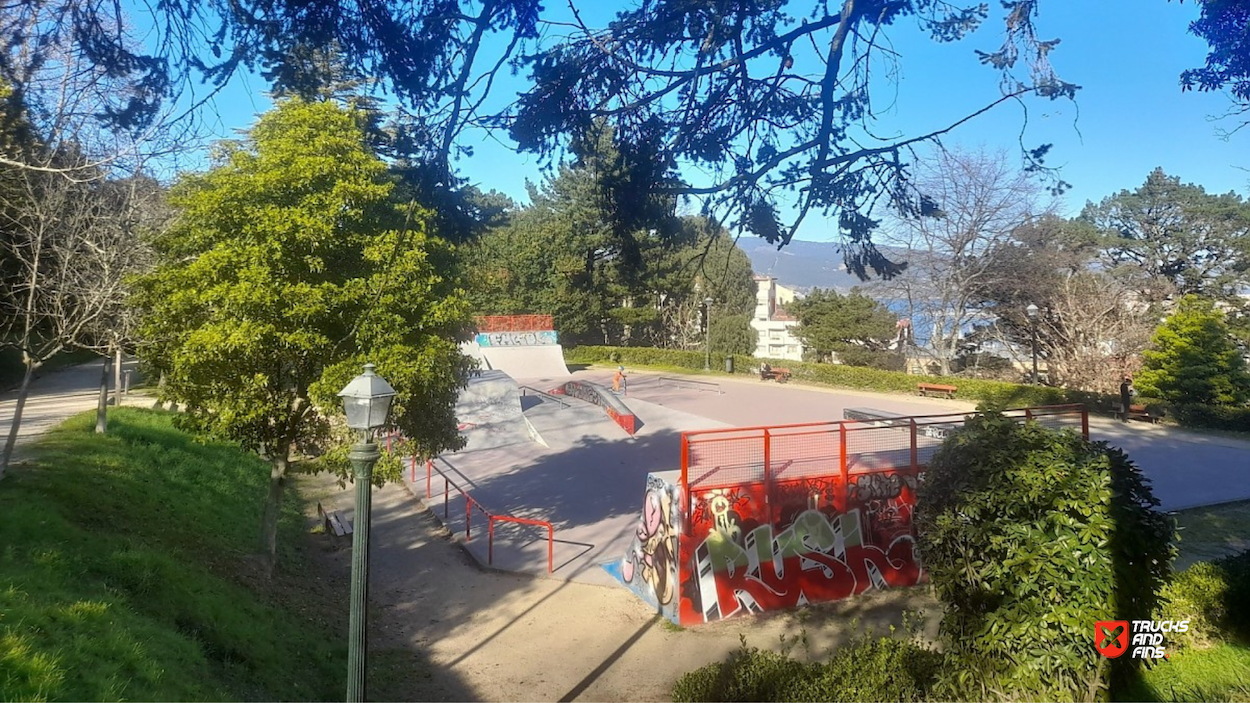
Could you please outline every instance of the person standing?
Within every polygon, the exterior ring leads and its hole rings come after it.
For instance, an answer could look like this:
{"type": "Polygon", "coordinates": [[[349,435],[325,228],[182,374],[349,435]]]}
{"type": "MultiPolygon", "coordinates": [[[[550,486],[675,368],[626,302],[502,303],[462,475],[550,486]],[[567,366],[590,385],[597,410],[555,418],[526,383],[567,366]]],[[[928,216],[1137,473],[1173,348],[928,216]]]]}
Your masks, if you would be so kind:
{"type": "Polygon", "coordinates": [[[1130,407],[1132,394],[1132,380],[1128,376],[1124,377],[1120,386],[1120,396],[1122,412],[1122,421],[1129,422],[1130,407]]]}
{"type": "Polygon", "coordinates": [[[625,371],[625,367],[621,364],[618,368],[613,378],[613,391],[619,394],[624,393],[627,386],[627,381],[625,371]]]}

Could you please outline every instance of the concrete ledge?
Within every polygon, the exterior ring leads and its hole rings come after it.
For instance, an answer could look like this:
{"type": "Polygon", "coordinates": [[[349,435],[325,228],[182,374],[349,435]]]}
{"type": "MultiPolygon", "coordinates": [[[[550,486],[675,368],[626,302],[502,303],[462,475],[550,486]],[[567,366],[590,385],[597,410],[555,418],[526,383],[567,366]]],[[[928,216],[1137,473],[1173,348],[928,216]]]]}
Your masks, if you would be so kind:
{"type": "Polygon", "coordinates": [[[550,392],[571,396],[599,406],[604,409],[608,416],[632,436],[637,432],[638,426],[637,418],[618,396],[602,385],[587,381],[569,381],[550,392]]]}

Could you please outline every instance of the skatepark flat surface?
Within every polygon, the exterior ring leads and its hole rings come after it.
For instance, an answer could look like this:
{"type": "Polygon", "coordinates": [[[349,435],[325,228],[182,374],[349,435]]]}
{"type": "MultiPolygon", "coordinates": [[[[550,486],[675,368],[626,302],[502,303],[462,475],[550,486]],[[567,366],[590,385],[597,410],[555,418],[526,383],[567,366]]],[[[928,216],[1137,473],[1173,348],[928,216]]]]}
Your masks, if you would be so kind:
{"type": "MultiPolygon", "coordinates": [[[[439,472],[467,490],[475,501],[493,514],[550,521],[555,529],[554,578],[609,585],[615,583],[598,565],[625,554],[640,517],[647,473],[677,468],[681,431],[725,426],[717,422],[633,398],[625,400],[642,424],[633,438],[607,417],[602,408],[574,398],[553,398],[530,395],[522,398],[525,416],[547,446],[514,433],[514,442],[485,449],[446,454],[436,459],[427,504],[461,540],[465,533],[465,499],[453,488],[447,489],[444,513],[444,481],[439,472]]],[[[487,524],[476,510],[470,517],[470,538],[464,543],[479,561],[507,570],[546,574],[546,529],[496,522],[493,555],[488,555],[487,524]]],[[[426,471],[419,467],[410,489],[421,498],[426,496],[426,471]]],[[[464,431],[473,446],[474,429],[464,431]]]]}
{"type": "MultiPolygon", "coordinates": [[[[716,427],[754,426],[841,420],[846,408],[870,408],[909,416],[972,412],[974,405],[964,401],[877,394],[762,382],[752,377],[685,378],[654,373],[630,373],[624,402],[640,418],[640,430],[632,438],[607,418],[602,409],[571,397],[557,401],[534,393],[520,399],[526,418],[547,447],[516,431],[502,447],[445,455],[437,465],[494,514],[549,520],[555,527],[555,578],[600,583],[612,582],[598,565],[623,555],[637,525],[648,472],[678,469],[681,432],[716,427]]],[[[1126,424],[1102,418],[1090,418],[1091,436],[1124,449],[1151,481],[1165,511],[1250,498],[1250,441],[1135,423],[1126,424]]],[[[546,531],[498,524],[493,559],[495,567],[538,574],[546,573],[546,531]]],[[[448,493],[447,527],[464,538],[465,502],[453,487],[448,493]]],[[[487,560],[486,521],[475,512],[467,547],[484,564],[487,560]]],[[[612,368],[577,371],[571,377],[611,386],[612,368]]],[[[428,505],[443,517],[443,482],[435,472],[428,505]]],[[[425,497],[425,471],[418,471],[413,493],[425,497]]]]}

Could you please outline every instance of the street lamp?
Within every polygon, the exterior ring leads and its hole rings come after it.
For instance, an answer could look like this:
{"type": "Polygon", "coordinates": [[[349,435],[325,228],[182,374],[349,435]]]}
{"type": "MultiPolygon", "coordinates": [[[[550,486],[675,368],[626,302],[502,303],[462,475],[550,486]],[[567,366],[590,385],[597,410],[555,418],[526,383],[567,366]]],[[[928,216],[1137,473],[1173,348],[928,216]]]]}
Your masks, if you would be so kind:
{"type": "Polygon", "coordinates": [[[1026,312],[1031,324],[1032,354],[1032,367],[1033,385],[1039,384],[1038,365],[1037,319],[1039,314],[1039,307],[1031,303],[1026,307],[1026,312]]]}
{"type": "Polygon", "coordinates": [[[396,391],[382,378],[374,373],[374,364],[365,364],[363,373],[355,378],[338,394],[342,399],[348,427],[361,433],[361,441],[353,445],[348,457],[354,469],[354,479],[357,491],[354,521],[349,632],[349,679],[346,699],[350,703],[365,701],[365,687],[367,644],[366,619],[371,498],[371,474],[380,454],[373,440],[373,431],[385,424],[396,391]]]}
{"type": "Polygon", "coordinates": [[[710,355],[711,323],[711,306],[714,301],[712,297],[708,297],[703,300],[705,307],[705,322],[706,326],[705,337],[705,362],[704,371],[710,371],[710,355]]]}

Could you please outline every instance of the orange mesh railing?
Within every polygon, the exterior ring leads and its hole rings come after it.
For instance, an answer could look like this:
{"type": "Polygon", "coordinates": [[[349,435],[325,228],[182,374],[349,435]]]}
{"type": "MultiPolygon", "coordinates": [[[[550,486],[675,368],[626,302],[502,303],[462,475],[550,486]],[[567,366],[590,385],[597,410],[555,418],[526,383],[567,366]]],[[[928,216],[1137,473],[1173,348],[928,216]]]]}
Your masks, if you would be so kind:
{"type": "Polygon", "coordinates": [[[521,332],[554,330],[553,318],[551,315],[534,314],[530,315],[480,316],[474,318],[477,331],[481,333],[502,332],[521,332]]]}
{"type": "MultiPolygon", "coordinates": [[[[851,475],[902,470],[917,472],[926,466],[947,435],[975,413],[949,413],[945,414],[868,420],[844,420],[828,422],[704,430],[686,432],[681,435],[681,483],[686,495],[699,491],[756,483],[770,484],[779,481],[840,474],[843,486],[848,488],[851,475]]],[[[1033,420],[1055,429],[1066,428],[1078,431],[1088,439],[1088,415],[1084,405],[1057,405],[1006,410],[1005,415],[1023,420],[1033,420]]]]}

